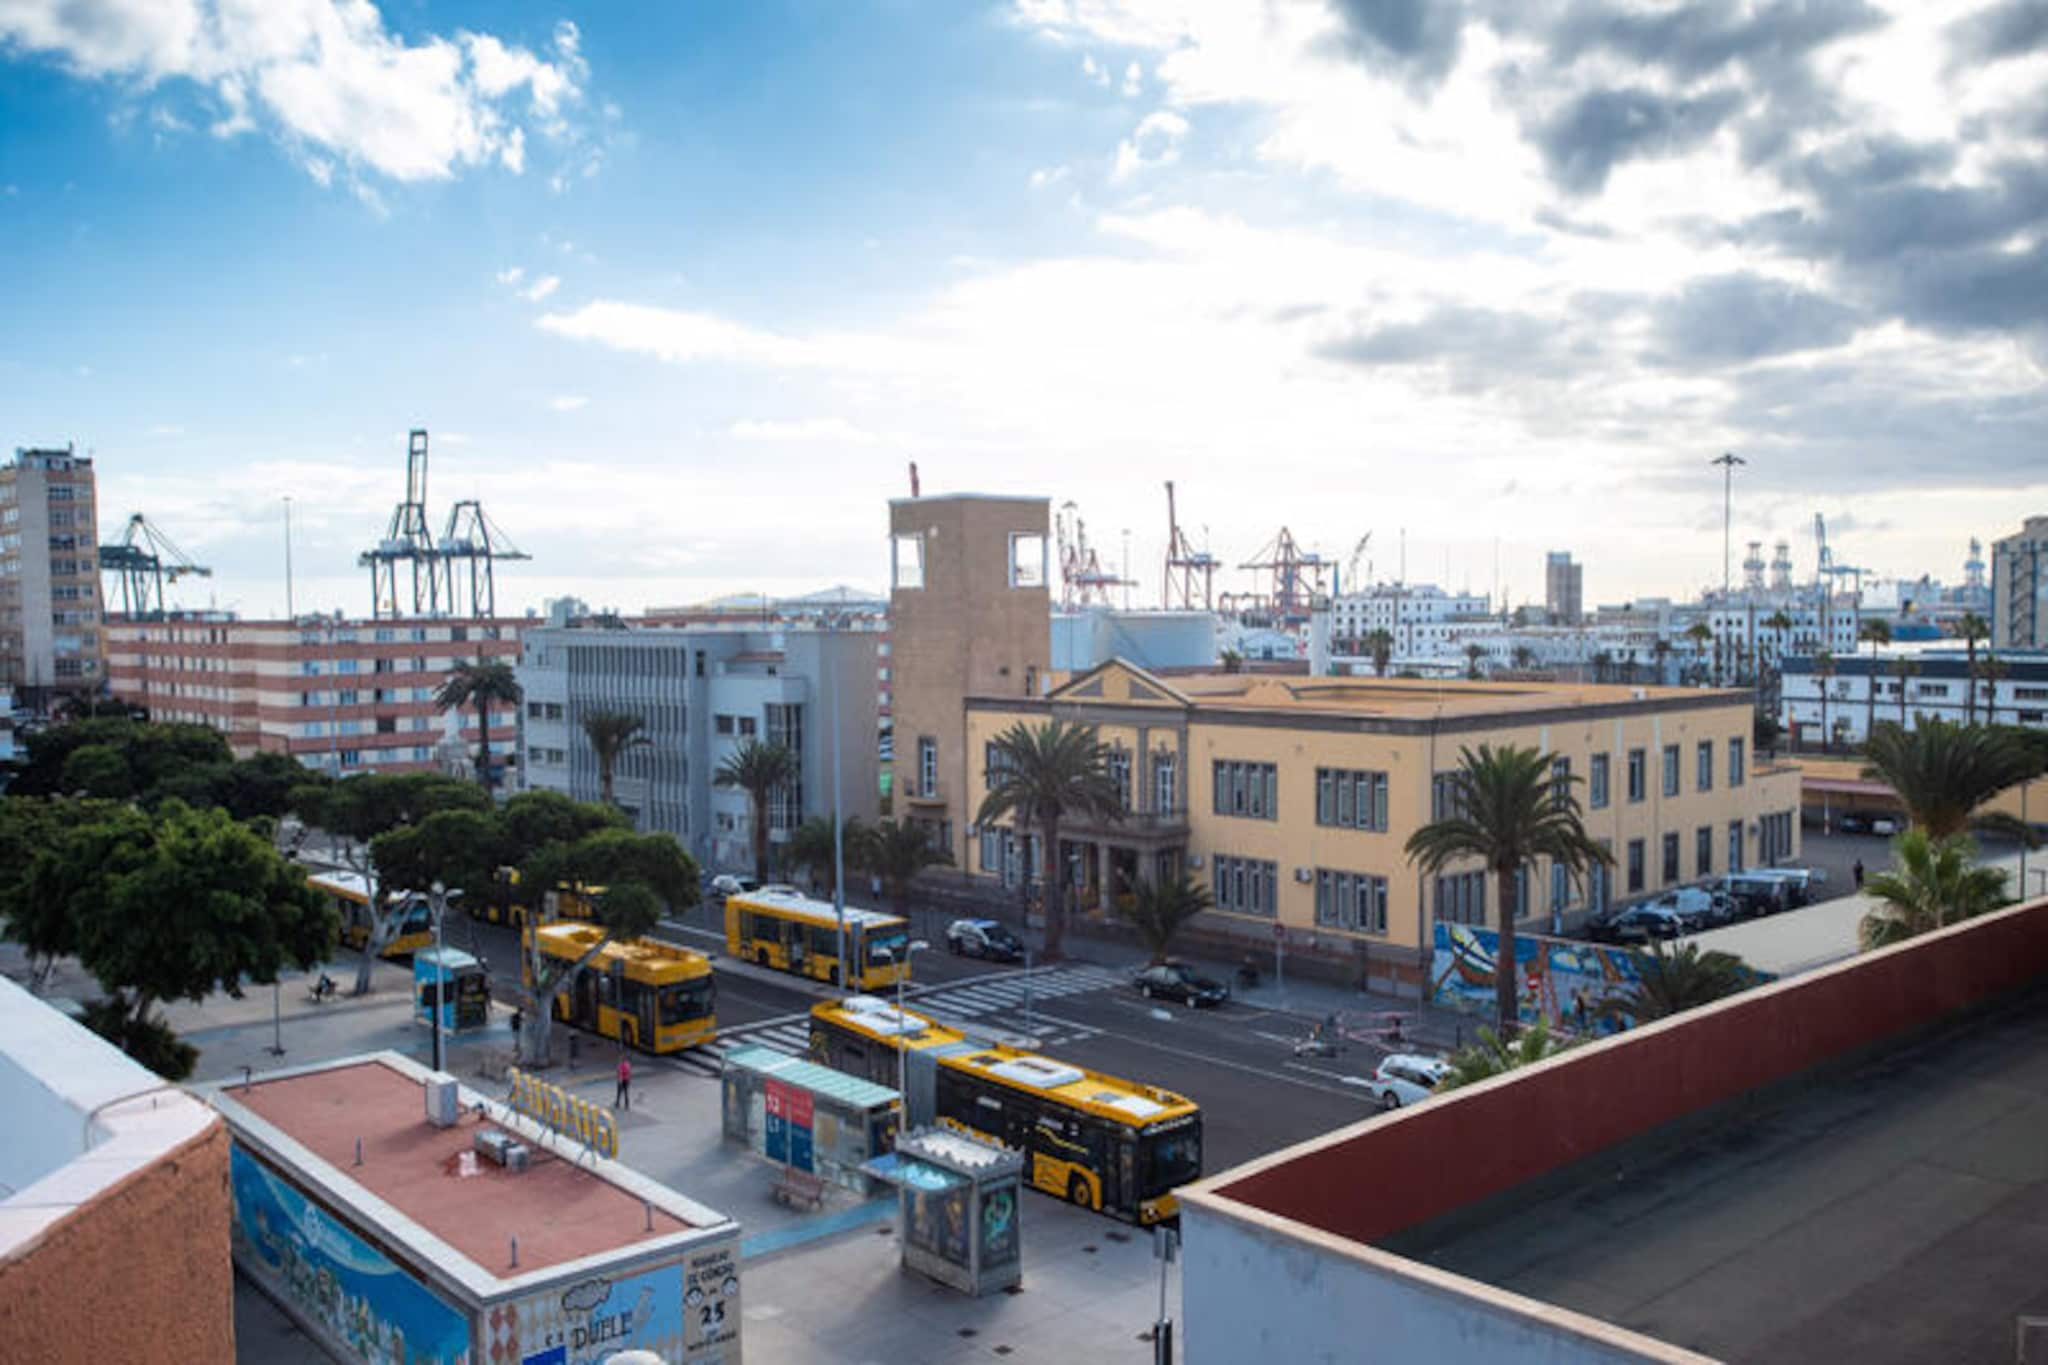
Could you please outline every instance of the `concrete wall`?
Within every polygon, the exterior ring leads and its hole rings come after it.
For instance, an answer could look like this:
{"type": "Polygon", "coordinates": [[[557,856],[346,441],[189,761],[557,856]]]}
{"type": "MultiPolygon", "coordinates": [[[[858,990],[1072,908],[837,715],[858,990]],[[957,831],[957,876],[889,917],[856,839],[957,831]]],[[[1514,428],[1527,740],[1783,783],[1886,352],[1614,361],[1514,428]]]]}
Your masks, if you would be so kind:
{"type": "Polygon", "coordinates": [[[1627,1362],[1695,1361],[1703,1358],[1591,1319],[1363,1248],[1340,1248],[1328,1239],[1307,1240],[1198,1204],[1182,1204],[1184,1359],[1188,1365],[1238,1365],[1239,1361],[1316,1365],[1369,1361],[1380,1365],[1615,1365],[1627,1362]]]}

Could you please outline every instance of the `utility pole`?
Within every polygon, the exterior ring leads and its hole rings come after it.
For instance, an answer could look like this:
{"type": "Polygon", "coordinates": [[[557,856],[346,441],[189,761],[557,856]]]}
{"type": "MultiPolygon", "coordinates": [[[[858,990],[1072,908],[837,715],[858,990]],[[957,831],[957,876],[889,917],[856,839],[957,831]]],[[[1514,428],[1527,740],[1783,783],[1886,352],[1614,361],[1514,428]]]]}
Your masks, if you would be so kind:
{"type": "Polygon", "coordinates": [[[828,637],[824,643],[831,652],[827,659],[827,675],[830,680],[832,763],[832,817],[834,873],[834,906],[836,923],[839,984],[843,995],[850,993],[851,972],[848,965],[845,908],[845,877],[841,799],[841,751],[843,747],[840,725],[840,714],[837,641],[842,621],[841,614],[827,616],[828,637]]]}
{"type": "Polygon", "coordinates": [[[1731,452],[1725,453],[1709,463],[1724,469],[1724,573],[1722,605],[1724,609],[1729,601],[1732,588],[1731,576],[1732,566],[1732,471],[1737,465],[1746,465],[1747,461],[1731,452]]]}
{"type": "Polygon", "coordinates": [[[295,619],[293,588],[293,560],[292,555],[291,496],[286,494],[283,498],[285,542],[285,582],[287,597],[287,620],[295,619]]]}

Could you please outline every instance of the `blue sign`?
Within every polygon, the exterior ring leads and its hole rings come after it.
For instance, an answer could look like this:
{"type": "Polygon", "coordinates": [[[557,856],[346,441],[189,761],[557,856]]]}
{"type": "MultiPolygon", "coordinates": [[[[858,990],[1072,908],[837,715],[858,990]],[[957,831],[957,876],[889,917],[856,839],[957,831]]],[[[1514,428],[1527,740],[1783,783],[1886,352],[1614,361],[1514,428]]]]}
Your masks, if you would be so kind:
{"type": "Polygon", "coordinates": [[[404,1361],[409,1365],[457,1365],[472,1358],[468,1317],[367,1243],[236,1143],[230,1148],[234,1246],[245,1267],[360,1359],[404,1361]]]}

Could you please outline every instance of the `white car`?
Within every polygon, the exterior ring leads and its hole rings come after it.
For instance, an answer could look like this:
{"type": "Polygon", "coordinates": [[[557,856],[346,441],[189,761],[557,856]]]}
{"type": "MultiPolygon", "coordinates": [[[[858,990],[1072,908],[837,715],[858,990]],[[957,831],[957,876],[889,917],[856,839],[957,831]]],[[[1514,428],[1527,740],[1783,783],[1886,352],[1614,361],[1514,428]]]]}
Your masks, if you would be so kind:
{"type": "Polygon", "coordinates": [[[710,890],[721,898],[734,895],[749,894],[760,889],[762,885],[759,879],[747,875],[733,874],[720,874],[710,881],[710,890]]]}
{"type": "Polygon", "coordinates": [[[1413,1054],[1391,1054],[1380,1062],[1370,1083],[1370,1091],[1383,1110],[1390,1110],[1428,1098],[1450,1070],[1449,1064],[1440,1058],[1413,1054]]]}

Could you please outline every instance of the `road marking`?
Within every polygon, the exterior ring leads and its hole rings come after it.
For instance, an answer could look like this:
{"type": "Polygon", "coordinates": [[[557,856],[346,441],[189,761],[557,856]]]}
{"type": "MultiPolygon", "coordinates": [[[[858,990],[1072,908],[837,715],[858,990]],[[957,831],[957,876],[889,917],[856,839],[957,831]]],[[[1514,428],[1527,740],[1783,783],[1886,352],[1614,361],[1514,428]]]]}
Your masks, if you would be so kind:
{"type": "Polygon", "coordinates": [[[1329,1071],[1293,1062],[1286,1062],[1282,1064],[1293,1069],[1335,1080],[1347,1085],[1360,1086],[1369,1086],[1373,1082],[1364,1078],[1329,1071]]]}
{"type": "MultiPolygon", "coordinates": [[[[1281,1074],[1268,1068],[1233,1061],[1106,1029],[1099,1029],[1097,1034],[1151,1049],[1206,1065],[1223,1067],[1265,1079],[1279,1081],[1319,1092],[1356,1099],[1355,1090],[1338,1090],[1326,1085],[1281,1074]]],[[[1069,1027],[1088,1027],[1072,1021],[1045,1015],[1047,1022],[1069,1027]]]]}
{"type": "Polygon", "coordinates": [[[1292,1045],[1300,1040],[1298,1038],[1274,1034],[1257,1030],[1249,1030],[1254,1036],[1271,1041],[1292,1045]]]}

